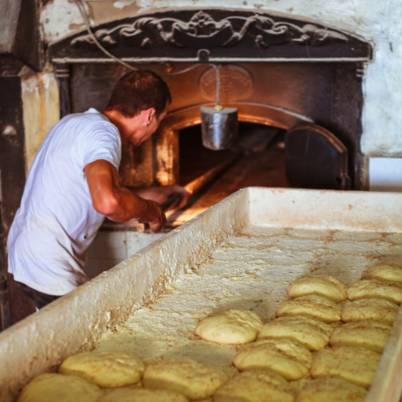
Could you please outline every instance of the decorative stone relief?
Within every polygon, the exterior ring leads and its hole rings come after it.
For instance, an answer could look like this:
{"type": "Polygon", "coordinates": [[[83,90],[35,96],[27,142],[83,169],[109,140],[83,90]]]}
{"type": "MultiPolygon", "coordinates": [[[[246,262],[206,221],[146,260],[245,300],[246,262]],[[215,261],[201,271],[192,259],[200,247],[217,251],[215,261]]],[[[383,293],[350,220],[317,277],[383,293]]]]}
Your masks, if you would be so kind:
{"type": "MultiPolygon", "coordinates": [[[[330,42],[348,42],[349,38],[340,32],[309,23],[292,23],[284,20],[280,20],[270,16],[256,14],[248,16],[235,15],[217,19],[205,11],[198,11],[187,20],[169,17],[141,17],[130,23],[121,24],[108,29],[102,28],[94,30],[95,37],[103,46],[110,47],[123,42],[132,46],[138,46],[142,48],[148,48],[163,42],[175,47],[192,47],[196,46],[211,47],[229,47],[237,44],[247,37],[251,37],[256,48],[267,48],[274,45],[286,43],[318,46],[330,42]]],[[[87,44],[96,46],[93,36],[89,34],[84,34],[72,39],[71,46],[77,46],[87,44]]]]}

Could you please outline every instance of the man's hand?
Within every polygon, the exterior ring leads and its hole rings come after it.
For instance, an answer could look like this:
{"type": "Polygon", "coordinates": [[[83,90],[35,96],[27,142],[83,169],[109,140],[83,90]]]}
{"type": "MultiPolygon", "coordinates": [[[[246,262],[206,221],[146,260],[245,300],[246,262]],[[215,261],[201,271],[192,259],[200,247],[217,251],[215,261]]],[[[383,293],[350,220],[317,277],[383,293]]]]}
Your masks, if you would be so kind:
{"type": "Polygon", "coordinates": [[[150,215],[155,217],[144,222],[149,224],[149,228],[151,232],[157,232],[161,230],[166,223],[166,218],[164,213],[161,208],[156,202],[148,200],[147,202],[150,210],[150,215]]]}

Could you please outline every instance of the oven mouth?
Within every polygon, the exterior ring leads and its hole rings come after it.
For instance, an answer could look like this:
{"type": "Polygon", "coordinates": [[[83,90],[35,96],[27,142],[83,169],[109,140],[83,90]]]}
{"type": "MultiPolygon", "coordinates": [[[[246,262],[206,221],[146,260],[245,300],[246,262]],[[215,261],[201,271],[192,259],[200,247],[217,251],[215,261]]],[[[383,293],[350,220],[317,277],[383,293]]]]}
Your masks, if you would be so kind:
{"type": "MultiPolygon", "coordinates": [[[[329,184],[322,188],[359,188],[363,172],[360,142],[362,132],[361,115],[363,97],[361,79],[364,72],[364,64],[372,58],[372,45],[354,34],[312,21],[247,9],[213,8],[198,10],[194,8],[179,8],[175,10],[160,9],[91,27],[93,35],[85,30],[50,44],[47,55],[55,70],[59,83],[61,115],[87,109],[89,105],[101,110],[114,82],[128,70],[118,60],[137,68],[151,69],[161,76],[171,89],[173,101],[167,118],[157,136],[123,160],[123,183],[128,186],[186,184],[182,179],[186,174],[181,153],[183,132],[200,124],[200,106],[214,106],[217,85],[215,66],[219,64],[222,88],[220,99],[222,106],[238,109],[238,123],[271,126],[290,134],[284,134],[285,157],[292,160],[293,168],[287,171],[296,172],[303,168],[303,161],[310,160],[303,177],[308,177],[311,171],[320,171],[326,156],[340,173],[330,174],[329,184]],[[114,58],[107,57],[99,48],[99,42],[114,58]],[[324,158],[313,159],[316,152],[323,152],[324,158]],[[339,140],[345,149],[335,146],[328,148],[339,140]],[[294,130],[303,125],[304,129],[294,130]]],[[[321,188],[322,182],[316,180],[313,184],[303,181],[293,182],[293,186],[321,188]]],[[[204,152],[198,147],[199,156],[204,152]]]]}

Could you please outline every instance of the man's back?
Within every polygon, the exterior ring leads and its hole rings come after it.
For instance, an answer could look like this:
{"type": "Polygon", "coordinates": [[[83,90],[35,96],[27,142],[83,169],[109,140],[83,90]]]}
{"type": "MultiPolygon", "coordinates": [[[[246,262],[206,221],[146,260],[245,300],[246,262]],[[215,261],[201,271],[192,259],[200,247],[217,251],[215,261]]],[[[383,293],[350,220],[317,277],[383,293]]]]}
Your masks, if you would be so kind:
{"type": "Polygon", "coordinates": [[[30,170],[20,207],[13,222],[8,239],[9,269],[15,280],[21,282],[38,291],[52,295],[61,295],[67,293],[87,279],[83,269],[85,251],[93,239],[104,217],[93,208],[83,168],[94,160],[105,159],[118,169],[121,156],[121,143],[117,128],[93,108],[85,113],[69,115],[64,118],[51,130],[36,157],[30,170]]]}

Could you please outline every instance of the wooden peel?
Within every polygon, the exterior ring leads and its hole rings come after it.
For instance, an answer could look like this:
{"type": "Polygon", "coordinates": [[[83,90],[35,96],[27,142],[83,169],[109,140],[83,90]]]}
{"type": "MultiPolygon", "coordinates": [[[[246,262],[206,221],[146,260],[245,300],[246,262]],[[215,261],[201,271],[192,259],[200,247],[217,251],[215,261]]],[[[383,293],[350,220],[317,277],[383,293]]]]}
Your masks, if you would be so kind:
{"type": "MultiPolygon", "coordinates": [[[[226,161],[210,169],[201,175],[194,179],[183,187],[190,195],[188,201],[182,206],[178,209],[185,209],[187,205],[191,203],[190,199],[194,198],[198,193],[216,177],[228,166],[228,162],[226,161]]],[[[182,195],[178,193],[175,193],[168,197],[167,201],[161,205],[162,211],[167,211],[166,216],[167,218],[171,215],[177,211],[177,209],[170,209],[181,201],[182,195]]]]}
{"type": "Polygon", "coordinates": [[[205,186],[218,176],[221,172],[225,170],[233,163],[235,159],[238,159],[236,154],[229,159],[220,163],[216,166],[210,169],[187,184],[184,187],[189,193],[194,194],[198,192],[205,186]]]}
{"type": "MultiPolygon", "coordinates": [[[[237,160],[238,155],[233,155],[233,156],[208,170],[185,185],[184,188],[190,195],[185,204],[179,208],[173,208],[180,202],[182,195],[177,193],[171,194],[165,202],[161,204],[161,208],[165,213],[167,221],[165,228],[170,231],[171,227],[171,224],[186,208],[194,203],[198,196],[201,190],[213,181],[218,176],[237,160]]],[[[115,230],[130,230],[145,233],[149,231],[149,225],[146,223],[142,223],[134,220],[128,221],[130,222],[120,223],[104,224],[104,227],[115,230]]]]}
{"type": "MultiPolygon", "coordinates": [[[[188,206],[192,205],[203,188],[204,188],[208,185],[218,176],[230,166],[238,159],[238,155],[234,155],[228,159],[213,167],[184,186],[185,190],[191,194],[186,203],[178,209],[173,209],[166,212],[167,224],[168,227],[188,206]]],[[[174,194],[179,198],[175,198],[177,203],[180,199],[182,197],[178,194],[174,194]]],[[[170,204],[174,206],[174,203],[170,204]]]]}

